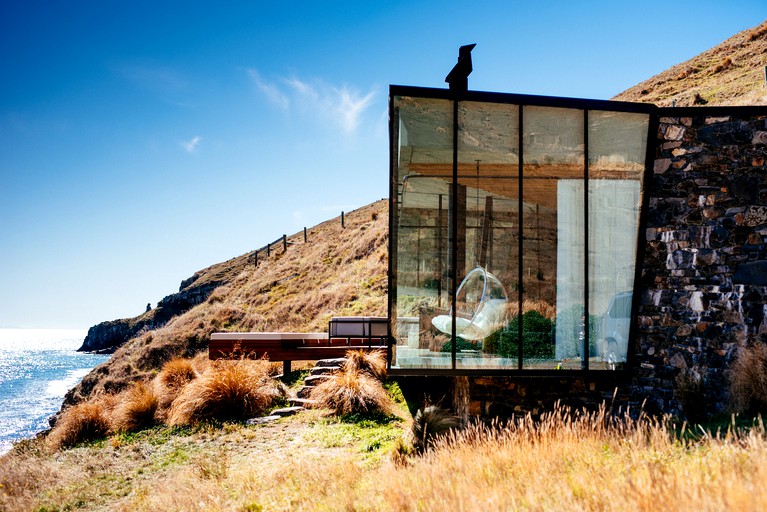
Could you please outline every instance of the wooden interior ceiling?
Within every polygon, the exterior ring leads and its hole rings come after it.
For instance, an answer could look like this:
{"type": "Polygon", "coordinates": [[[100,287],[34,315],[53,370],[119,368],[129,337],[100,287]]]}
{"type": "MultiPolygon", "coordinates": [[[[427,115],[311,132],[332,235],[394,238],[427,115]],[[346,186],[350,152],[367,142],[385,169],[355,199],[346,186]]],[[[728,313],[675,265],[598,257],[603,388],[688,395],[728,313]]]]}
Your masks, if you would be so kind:
{"type": "MultiPolygon", "coordinates": [[[[523,169],[523,191],[525,203],[555,209],[557,205],[557,180],[562,179],[584,179],[584,169],[582,165],[562,164],[526,164],[523,169]]],[[[501,196],[511,199],[517,199],[519,194],[518,164],[481,164],[479,174],[476,164],[461,163],[458,167],[459,183],[475,189],[484,190],[496,196],[501,196]]],[[[436,178],[448,182],[452,181],[453,171],[452,164],[436,163],[411,163],[407,166],[411,175],[436,178]]],[[[589,179],[640,179],[642,173],[636,170],[596,169],[589,168],[589,179]]]]}

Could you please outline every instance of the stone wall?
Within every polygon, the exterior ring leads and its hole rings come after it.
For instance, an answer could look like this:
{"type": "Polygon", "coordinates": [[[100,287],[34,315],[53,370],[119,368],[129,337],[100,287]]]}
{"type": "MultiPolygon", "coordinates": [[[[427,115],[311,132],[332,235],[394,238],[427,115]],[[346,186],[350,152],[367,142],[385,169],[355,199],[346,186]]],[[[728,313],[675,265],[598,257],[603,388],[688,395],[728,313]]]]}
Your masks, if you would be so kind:
{"type": "Polygon", "coordinates": [[[739,347],[752,342],[767,341],[767,108],[763,107],[660,108],[653,173],[647,188],[649,208],[646,220],[644,259],[639,287],[638,336],[629,360],[630,371],[622,377],[593,373],[583,377],[454,377],[453,396],[464,395],[468,386],[468,398],[459,413],[475,416],[505,416],[522,412],[536,412],[551,407],[556,400],[576,406],[595,406],[616,396],[615,406],[660,413],[683,414],[676,382],[681,372],[695,372],[702,377],[706,403],[712,413],[728,410],[727,370],[739,347]]]}
{"type": "Polygon", "coordinates": [[[767,333],[767,139],[767,109],[727,108],[661,109],[653,179],[647,188],[650,195],[643,269],[640,287],[639,328],[630,393],[636,398],[646,398],[653,408],[674,414],[681,413],[675,382],[680,372],[692,371],[703,377],[703,392],[712,412],[725,412],[728,403],[727,369],[741,345],[758,340],[764,341],[767,333]]]}

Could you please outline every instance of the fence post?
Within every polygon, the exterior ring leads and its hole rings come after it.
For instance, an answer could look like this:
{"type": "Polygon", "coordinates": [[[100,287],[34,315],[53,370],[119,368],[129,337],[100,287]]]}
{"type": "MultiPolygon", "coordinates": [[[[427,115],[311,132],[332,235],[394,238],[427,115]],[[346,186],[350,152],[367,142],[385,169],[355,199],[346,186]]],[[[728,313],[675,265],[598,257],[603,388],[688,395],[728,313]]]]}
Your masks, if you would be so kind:
{"type": "Polygon", "coordinates": [[[344,211],[342,211],[341,214],[341,222],[342,228],[345,228],[345,224],[344,211]]]}
{"type": "Polygon", "coordinates": [[[304,241],[305,244],[307,241],[307,230],[305,226],[303,229],[304,241]]]}
{"type": "Polygon", "coordinates": [[[254,254],[254,267],[257,267],[258,263],[258,250],[256,250],[254,254]]]}
{"type": "Polygon", "coordinates": [[[282,237],[283,245],[283,252],[286,252],[287,250],[287,238],[285,234],[284,233],[282,237]]]}
{"type": "Polygon", "coordinates": [[[272,244],[267,244],[266,248],[267,250],[267,255],[269,258],[270,254],[270,245],[272,244]]]}

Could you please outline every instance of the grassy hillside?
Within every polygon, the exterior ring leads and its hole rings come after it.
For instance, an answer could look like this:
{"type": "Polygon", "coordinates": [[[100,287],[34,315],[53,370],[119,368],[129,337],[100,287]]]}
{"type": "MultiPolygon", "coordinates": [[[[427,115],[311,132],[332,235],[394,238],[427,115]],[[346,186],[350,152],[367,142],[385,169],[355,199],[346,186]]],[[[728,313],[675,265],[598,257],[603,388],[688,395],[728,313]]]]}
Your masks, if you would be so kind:
{"type": "Polygon", "coordinates": [[[756,27],[739,33],[713,48],[685,62],[679,64],[617,95],[613,99],[617,100],[654,103],[663,106],[718,105],[767,105],[767,86],[765,82],[765,66],[767,66],[767,20],[756,27]]]}
{"type": "Polygon", "coordinates": [[[119,392],[136,380],[150,380],[165,362],[177,356],[190,357],[202,350],[206,350],[210,334],[219,331],[288,331],[305,332],[326,331],[331,316],[385,316],[387,299],[388,201],[383,200],[345,214],[345,228],[338,217],[308,229],[306,244],[301,233],[289,237],[289,249],[273,248],[269,257],[259,253],[257,268],[250,255],[244,255],[197,272],[195,284],[205,281],[227,281],[212,292],[205,302],[176,317],[161,328],[142,333],[118,349],[109,361],[97,367],[67,396],[65,403],[69,405],[79,402],[94,393],[119,392]]]}

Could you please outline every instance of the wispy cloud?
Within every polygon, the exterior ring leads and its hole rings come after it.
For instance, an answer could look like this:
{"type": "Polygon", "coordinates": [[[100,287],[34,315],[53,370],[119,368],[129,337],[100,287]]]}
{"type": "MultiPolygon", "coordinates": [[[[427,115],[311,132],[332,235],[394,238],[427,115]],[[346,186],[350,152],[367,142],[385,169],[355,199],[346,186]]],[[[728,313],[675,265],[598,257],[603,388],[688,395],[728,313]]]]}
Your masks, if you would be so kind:
{"type": "Polygon", "coordinates": [[[194,136],[193,138],[187,141],[181,141],[181,145],[188,153],[192,153],[196,152],[197,147],[202,140],[202,137],[198,136],[194,136]]]}
{"type": "Polygon", "coordinates": [[[248,75],[259,91],[265,95],[270,102],[286,110],[297,111],[303,114],[313,115],[325,120],[329,119],[336,123],[345,133],[350,134],[356,131],[364,114],[374,102],[378,92],[376,87],[365,94],[348,85],[335,86],[319,80],[306,81],[296,77],[286,78],[280,78],[273,81],[265,80],[256,70],[248,69],[248,75]]]}
{"type": "Polygon", "coordinates": [[[249,77],[254,84],[269,100],[271,102],[281,108],[288,109],[290,105],[290,101],[287,95],[280,91],[280,89],[274,84],[263,80],[258,72],[253,69],[248,69],[247,72],[249,77]]]}

